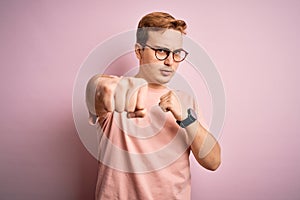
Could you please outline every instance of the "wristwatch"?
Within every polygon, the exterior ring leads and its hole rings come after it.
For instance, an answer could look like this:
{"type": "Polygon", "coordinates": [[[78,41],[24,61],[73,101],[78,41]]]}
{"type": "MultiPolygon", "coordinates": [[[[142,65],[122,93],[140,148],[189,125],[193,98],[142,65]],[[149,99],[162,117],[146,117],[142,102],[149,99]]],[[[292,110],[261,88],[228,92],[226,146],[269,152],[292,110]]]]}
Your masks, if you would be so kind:
{"type": "Polygon", "coordinates": [[[197,120],[197,116],[194,110],[190,108],[187,111],[188,115],[189,116],[185,119],[181,121],[177,120],[176,121],[179,126],[183,128],[187,127],[188,126],[192,123],[196,121],[197,120]]]}

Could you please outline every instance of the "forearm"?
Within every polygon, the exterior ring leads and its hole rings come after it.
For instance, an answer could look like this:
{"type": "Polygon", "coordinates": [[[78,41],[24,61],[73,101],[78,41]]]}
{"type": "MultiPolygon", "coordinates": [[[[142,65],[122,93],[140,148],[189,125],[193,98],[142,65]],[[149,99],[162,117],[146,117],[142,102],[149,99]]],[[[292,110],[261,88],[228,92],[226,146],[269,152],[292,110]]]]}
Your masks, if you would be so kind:
{"type": "Polygon", "coordinates": [[[191,148],[194,155],[199,164],[205,168],[211,170],[216,170],[219,166],[221,162],[221,150],[219,145],[217,141],[213,136],[213,135],[206,130],[200,123],[200,122],[197,121],[185,128],[185,129],[187,133],[190,137],[194,137],[193,141],[191,145],[191,148]]]}

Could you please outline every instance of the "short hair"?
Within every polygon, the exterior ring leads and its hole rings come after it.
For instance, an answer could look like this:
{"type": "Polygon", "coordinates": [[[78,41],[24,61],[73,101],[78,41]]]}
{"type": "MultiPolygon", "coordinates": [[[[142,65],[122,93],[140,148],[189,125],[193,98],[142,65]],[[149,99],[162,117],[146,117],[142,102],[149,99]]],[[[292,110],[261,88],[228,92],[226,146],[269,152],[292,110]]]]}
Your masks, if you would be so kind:
{"type": "Polygon", "coordinates": [[[146,43],[148,39],[148,31],[159,31],[167,29],[173,29],[179,31],[183,34],[186,34],[185,29],[186,31],[187,26],[184,20],[175,19],[175,18],[169,14],[164,12],[153,12],[146,15],[139,21],[138,28],[136,34],[136,42],[143,46],[145,46],[146,43]]]}

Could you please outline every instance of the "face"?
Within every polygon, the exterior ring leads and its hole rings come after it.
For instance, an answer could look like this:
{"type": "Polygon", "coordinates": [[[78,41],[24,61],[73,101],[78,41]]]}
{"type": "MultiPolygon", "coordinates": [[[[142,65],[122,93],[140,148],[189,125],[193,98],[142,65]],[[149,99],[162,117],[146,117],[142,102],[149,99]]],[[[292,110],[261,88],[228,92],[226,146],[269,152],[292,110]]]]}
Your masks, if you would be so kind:
{"type": "MultiPolygon", "coordinates": [[[[165,60],[161,61],[156,58],[154,50],[146,46],[144,49],[137,49],[142,47],[136,46],[136,53],[138,60],[139,58],[140,66],[139,71],[136,77],[144,78],[148,83],[155,87],[159,87],[163,86],[171,80],[176,71],[178,67],[179,63],[173,60],[173,53],[170,53],[168,57],[165,60]]],[[[182,40],[183,40],[181,32],[171,29],[167,29],[164,31],[148,31],[148,40],[146,44],[156,49],[168,49],[172,51],[182,48],[182,40]]]]}

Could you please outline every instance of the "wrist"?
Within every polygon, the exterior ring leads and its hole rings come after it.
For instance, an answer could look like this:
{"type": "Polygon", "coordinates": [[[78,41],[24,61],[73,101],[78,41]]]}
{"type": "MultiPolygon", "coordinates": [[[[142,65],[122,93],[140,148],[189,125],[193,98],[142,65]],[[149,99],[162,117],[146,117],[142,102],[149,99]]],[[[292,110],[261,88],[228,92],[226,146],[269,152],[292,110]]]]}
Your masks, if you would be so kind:
{"type": "Polygon", "coordinates": [[[182,118],[182,120],[176,120],[177,124],[183,128],[187,127],[188,126],[197,120],[197,116],[194,110],[190,108],[186,111],[186,117],[182,118]]]}

